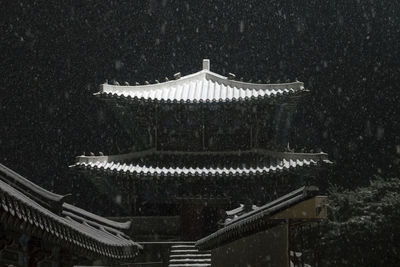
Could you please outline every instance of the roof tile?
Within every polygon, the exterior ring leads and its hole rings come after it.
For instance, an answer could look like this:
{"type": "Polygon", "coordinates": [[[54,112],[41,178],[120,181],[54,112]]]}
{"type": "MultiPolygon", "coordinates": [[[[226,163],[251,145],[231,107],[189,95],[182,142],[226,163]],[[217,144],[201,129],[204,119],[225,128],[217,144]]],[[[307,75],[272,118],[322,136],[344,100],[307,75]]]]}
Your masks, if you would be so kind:
{"type": "Polygon", "coordinates": [[[215,167],[194,166],[176,167],[167,166],[151,165],[144,165],[132,163],[121,163],[117,161],[113,161],[109,162],[105,161],[100,161],[88,162],[85,160],[79,161],[73,166],[77,168],[92,169],[99,169],[105,171],[109,170],[124,173],[131,173],[135,175],[139,174],[149,176],[169,175],[174,176],[195,176],[200,175],[205,176],[228,175],[263,175],[269,173],[303,167],[307,167],[325,162],[326,154],[320,153],[313,154],[295,153],[281,153],[281,158],[277,158],[268,163],[253,167],[243,166],[239,167],[225,166],[223,168],[215,167]]]}
{"type": "MultiPolygon", "coordinates": [[[[137,253],[141,246],[133,241],[119,230],[127,227],[127,223],[114,222],[83,210],[66,203],[62,203],[62,212],[58,214],[46,208],[31,198],[21,190],[14,187],[14,183],[10,174],[15,174],[15,172],[0,164],[0,192],[1,204],[0,209],[14,217],[17,216],[22,221],[28,223],[27,227],[36,227],[43,230],[45,235],[47,235],[56,242],[68,247],[74,244],[85,248],[90,252],[95,252],[100,255],[111,258],[133,258],[137,253]],[[107,253],[108,249],[116,252],[111,254],[107,253]]],[[[19,181],[25,184],[31,183],[26,178],[19,176],[19,181]]],[[[89,165],[94,166],[98,163],[89,163],[89,165]]],[[[36,184],[34,188],[39,188],[36,184]]]]}
{"type": "Polygon", "coordinates": [[[283,95],[287,95],[305,91],[303,83],[299,82],[276,84],[265,84],[247,83],[228,79],[228,78],[212,72],[208,70],[203,70],[196,73],[185,76],[177,80],[168,81],[163,83],[135,86],[125,86],[105,84],[101,84],[101,91],[95,95],[106,97],[110,97],[125,98],[137,100],[145,100],[165,102],[184,102],[193,103],[212,102],[247,101],[253,99],[262,98],[277,97],[283,95]]]}

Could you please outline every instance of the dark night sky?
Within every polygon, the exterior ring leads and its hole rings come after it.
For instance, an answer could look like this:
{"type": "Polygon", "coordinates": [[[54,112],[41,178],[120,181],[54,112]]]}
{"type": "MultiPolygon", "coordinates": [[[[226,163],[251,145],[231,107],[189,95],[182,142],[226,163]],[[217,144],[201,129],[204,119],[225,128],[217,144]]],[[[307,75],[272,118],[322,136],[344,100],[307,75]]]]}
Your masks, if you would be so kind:
{"type": "Polygon", "coordinates": [[[7,1],[0,10],[1,29],[0,44],[1,52],[0,161],[45,186],[60,191],[67,190],[67,168],[82,151],[116,152],[115,140],[124,138],[113,118],[91,94],[98,90],[98,85],[106,79],[132,82],[160,79],[179,71],[184,75],[200,70],[202,58],[210,58],[212,71],[222,74],[233,73],[248,80],[293,81],[297,76],[313,93],[302,103],[296,125],[298,135],[293,138],[298,147],[323,148],[337,164],[332,172],[333,180],[348,187],[362,184],[375,174],[390,176],[399,175],[400,147],[399,129],[400,5],[399,1],[334,1],[330,0],[298,1],[186,1],[7,1]]]}

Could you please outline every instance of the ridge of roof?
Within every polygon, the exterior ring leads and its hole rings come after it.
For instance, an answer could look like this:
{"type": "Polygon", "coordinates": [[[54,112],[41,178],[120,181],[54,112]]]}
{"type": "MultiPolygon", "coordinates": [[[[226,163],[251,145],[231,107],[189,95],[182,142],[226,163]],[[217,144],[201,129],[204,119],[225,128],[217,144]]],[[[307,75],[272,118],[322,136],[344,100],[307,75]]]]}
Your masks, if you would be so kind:
{"type": "MultiPolygon", "coordinates": [[[[0,179],[0,195],[1,203],[0,207],[5,213],[13,217],[17,217],[19,221],[39,230],[37,233],[46,232],[51,235],[62,245],[70,246],[71,245],[79,247],[93,253],[106,257],[120,260],[133,258],[142,247],[127,236],[114,227],[99,223],[108,219],[99,220],[99,216],[90,213],[66,203],[62,204],[62,208],[68,207],[65,211],[61,211],[59,215],[48,209],[33,199],[18,187],[14,187],[14,183],[8,183],[5,179],[0,179]],[[92,220],[78,215],[79,213],[98,220],[92,220]]],[[[8,168],[0,164],[3,168],[1,170],[9,170],[8,168]]],[[[36,189],[41,187],[32,183],[36,189]]],[[[7,220],[7,215],[0,218],[7,220]]]]}
{"type": "MultiPolygon", "coordinates": [[[[239,202],[239,207],[229,210],[225,211],[226,215],[229,217],[241,215],[244,213],[247,213],[245,208],[246,208],[244,204],[240,203],[239,202]]],[[[259,209],[260,207],[253,204],[250,208],[253,210],[259,209]]]]}
{"type": "Polygon", "coordinates": [[[278,205],[286,202],[291,199],[292,199],[297,196],[302,196],[303,199],[307,197],[314,196],[319,190],[317,187],[313,186],[304,186],[300,188],[293,191],[274,200],[266,204],[233,219],[228,222],[225,223],[225,227],[226,226],[233,224],[250,217],[261,212],[269,210],[269,209],[278,205]]]}
{"type": "Polygon", "coordinates": [[[9,184],[17,188],[26,194],[30,196],[55,212],[60,211],[61,206],[65,199],[71,196],[71,194],[64,195],[60,195],[49,191],[37,185],[11,169],[0,163],[0,179],[9,184]]]}
{"type": "Polygon", "coordinates": [[[131,225],[132,222],[130,220],[125,222],[119,222],[111,220],[95,214],[89,212],[80,208],[67,203],[63,203],[63,212],[65,211],[64,210],[70,213],[80,217],[83,219],[93,221],[100,224],[101,225],[107,226],[118,230],[122,230],[125,231],[130,229],[131,225]]]}
{"type": "Polygon", "coordinates": [[[131,221],[123,222],[119,222],[113,221],[89,212],[80,208],[64,202],[66,198],[70,196],[70,194],[66,195],[60,195],[47,190],[32,182],[26,178],[11,169],[0,163],[0,180],[1,180],[25,194],[31,197],[35,200],[46,206],[51,210],[56,213],[60,213],[64,209],[68,210],[73,213],[84,218],[95,221],[100,223],[117,229],[124,230],[129,230],[131,225],[131,221]],[[54,210],[52,209],[57,208],[54,210]]]}
{"type": "Polygon", "coordinates": [[[279,198],[260,207],[259,208],[244,214],[224,224],[224,227],[209,235],[197,241],[195,246],[201,249],[211,249],[234,240],[237,238],[248,235],[262,227],[266,227],[268,225],[263,220],[267,219],[280,211],[288,208],[300,202],[311,198],[317,196],[319,190],[318,187],[312,186],[304,186],[300,188],[280,197],[279,198]]]}

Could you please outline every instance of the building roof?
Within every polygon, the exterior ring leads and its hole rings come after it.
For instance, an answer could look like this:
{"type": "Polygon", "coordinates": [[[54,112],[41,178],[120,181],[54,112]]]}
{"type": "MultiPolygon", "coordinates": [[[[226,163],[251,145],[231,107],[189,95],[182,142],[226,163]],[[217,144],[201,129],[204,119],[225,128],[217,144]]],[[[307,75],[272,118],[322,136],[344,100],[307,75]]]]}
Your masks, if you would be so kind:
{"type": "Polygon", "coordinates": [[[59,245],[89,255],[106,258],[110,260],[120,261],[131,260],[136,256],[141,246],[133,241],[125,234],[120,230],[129,228],[130,223],[122,223],[114,222],[91,213],[64,202],[56,195],[38,186],[1,164],[0,165],[0,192],[1,204],[0,209],[2,214],[1,219],[4,224],[8,227],[14,227],[18,231],[28,231],[40,238],[46,238],[59,245]],[[51,210],[43,205],[37,200],[39,195],[46,199],[50,202],[54,200],[60,202],[60,210],[51,210]],[[32,193],[20,185],[25,185],[30,188],[34,188],[37,192],[32,193]]]}
{"type": "MultiPolygon", "coordinates": [[[[255,150],[236,152],[231,152],[232,154],[240,164],[234,166],[231,161],[225,159],[230,152],[222,152],[221,154],[210,152],[186,152],[150,151],[108,156],[81,156],[77,157],[77,162],[70,167],[74,168],[125,174],[141,178],[167,176],[165,177],[205,176],[252,176],[278,172],[330,163],[325,153],[282,153],[263,150],[255,150]],[[150,159],[147,163],[141,163],[135,160],[136,157],[144,158],[152,153],[162,156],[169,155],[169,157],[180,156],[184,166],[171,166],[156,159],[152,162],[150,159]],[[268,160],[247,165],[239,160],[244,159],[248,160],[250,154],[255,155],[268,156],[268,160]],[[193,157],[200,155],[205,158],[209,159],[214,156],[213,164],[219,160],[222,165],[218,166],[215,165],[201,164],[201,160],[193,157]],[[191,158],[194,160],[187,160],[191,158]]],[[[180,161],[180,158],[175,161],[180,161]]]]}
{"type": "Polygon", "coordinates": [[[100,92],[94,94],[100,97],[113,98],[120,98],[129,100],[140,101],[183,103],[197,103],[220,102],[243,101],[274,98],[281,96],[296,95],[307,91],[302,82],[283,83],[275,84],[266,84],[250,83],[233,80],[213,72],[209,70],[209,65],[202,70],[193,74],[187,75],[175,80],[152,84],[131,86],[103,84],[100,87],[100,92]]]}
{"type": "Polygon", "coordinates": [[[279,212],[295,205],[305,200],[315,197],[318,192],[318,188],[313,186],[304,186],[285,195],[269,203],[241,215],[235,218],[226,221],[223,228],[222,228],[208,236],[203,238],[196,242],[196,246],[201,249],[212,249],[221,245],[262,230],[267,228],[272,223],[268,221],[272,216],[279,212]]]}
{"type": "Polygon", "coordinates": [[[234,209],[226,211],[225,214],[226,212],[227,219],[225,220],[231,220],[236,218],[242,215],[251,211],[259,209],[259,207],[255,205],[248,205],[240,203],[238,207],[234,209]]]}

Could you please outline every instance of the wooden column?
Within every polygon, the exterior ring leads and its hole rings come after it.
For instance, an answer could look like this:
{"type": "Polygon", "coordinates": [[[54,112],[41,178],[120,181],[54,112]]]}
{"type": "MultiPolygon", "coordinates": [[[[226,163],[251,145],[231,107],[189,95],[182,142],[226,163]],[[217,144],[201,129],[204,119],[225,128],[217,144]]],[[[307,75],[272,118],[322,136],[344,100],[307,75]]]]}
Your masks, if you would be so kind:
{"type": "Polygon", "coordinates": [[[154,115],[155,119],[154,134],[154,142],[155,150],[158,150],[158,104],[155,104],[155,108],[154,115]]]}
{"type": "Polygon", "coordinates": [[[287,266],[289,267],[290,265],[290,261],[291,257],[290,257],[291,241],[291,237],[290,239],[291,234],[290,223],[290,219],[287,219],[285,224],[287,228],[287,250],[288,264],[287,266]]]}
{"type": "MultiPolygon", "coordinates": [[[[132,202],[133,216],[137,216],[139,215],[138,208],[138,198],[139,200],[138,192],[140,192],[140,181],[136,180],[132,180],[133,197],[132,202]]],[[[135,178],[130,178],[133,179],[135,178]]]]}
{"type": "Polygon", "coordinates": [[[205,117],[204,113],[203,104],[200,104],[201,108],[201,126],[202,130],[201,128],[202,134],[202,148],[204,152],[205,149],[205,125],[204,120],[205,120],[204,116],[205,117]]]}
{"type": "Polygon", "coordinates": [[[259,129],[258,114],[258,109],[256,105],[255,118],[255,136],[254,140],[255,144],[254,147],[258,148],[259,144],[258,143],[259,129]]]}
{"type": "Polygon", "coordinates": [[[250,127],[250,149],[253,148],[253,125],[251,122],[250,127]]]}
{"type": "Polygon", "coordinates": [[[131,189],[131,213],[133,216],[137,216],[137,189],[136,182],[132,179],[134,178],[130,177],[131,189]]]}

